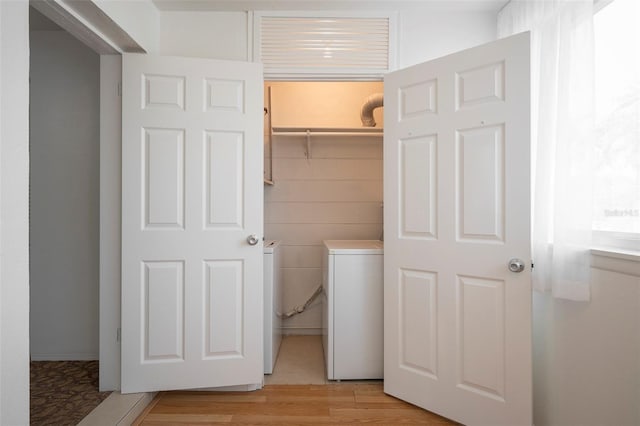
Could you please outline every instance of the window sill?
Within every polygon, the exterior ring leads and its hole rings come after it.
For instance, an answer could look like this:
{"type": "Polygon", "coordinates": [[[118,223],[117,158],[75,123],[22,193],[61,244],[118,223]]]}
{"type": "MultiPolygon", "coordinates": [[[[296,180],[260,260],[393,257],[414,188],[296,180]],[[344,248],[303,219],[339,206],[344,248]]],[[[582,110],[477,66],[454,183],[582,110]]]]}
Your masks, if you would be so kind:
{"type": "Polygon", "coordinates": [[[599,247],[591,249],[592,260],[591,265],[593,268],[640,277],[640,251],[632,250],[626,250],[607,247],[599,247]]]}

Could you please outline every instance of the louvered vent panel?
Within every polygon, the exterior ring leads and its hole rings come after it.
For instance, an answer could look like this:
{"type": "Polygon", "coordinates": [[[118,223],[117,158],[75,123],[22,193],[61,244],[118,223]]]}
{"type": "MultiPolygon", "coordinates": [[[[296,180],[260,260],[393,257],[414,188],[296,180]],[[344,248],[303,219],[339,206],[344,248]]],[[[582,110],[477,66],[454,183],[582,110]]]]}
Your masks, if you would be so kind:
{"type": "Polygon", "coordinates": [[[261,60],[267,73],[285,70],[313,71],[320,72],[329,70],[334,72],[381,73],[389,70],[389,18],[348,18],[284,17],[262,16],[260,29],[261,33],[260,48],[261,60]]]}

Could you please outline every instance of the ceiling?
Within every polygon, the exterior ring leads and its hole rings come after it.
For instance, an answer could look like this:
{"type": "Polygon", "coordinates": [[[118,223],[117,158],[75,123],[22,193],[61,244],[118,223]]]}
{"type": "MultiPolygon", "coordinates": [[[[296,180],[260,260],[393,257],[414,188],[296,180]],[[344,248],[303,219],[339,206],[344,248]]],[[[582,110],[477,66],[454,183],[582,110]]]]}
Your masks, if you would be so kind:
{"type": "Polygon", "coordinates": [[[508,0],[152,0],[158,9],[164,11],[233,11],[256,10],[349,10],[392,10],[430,7],[434,9],[457,11],[479,11],[496,12],[508,2],[508,0]]]}
{"type": "Polygon", "coordinates": [[[30,31],[64,31],[63,29],[48,18],[32,7],[29,7],[29,27],[30,31]]]}

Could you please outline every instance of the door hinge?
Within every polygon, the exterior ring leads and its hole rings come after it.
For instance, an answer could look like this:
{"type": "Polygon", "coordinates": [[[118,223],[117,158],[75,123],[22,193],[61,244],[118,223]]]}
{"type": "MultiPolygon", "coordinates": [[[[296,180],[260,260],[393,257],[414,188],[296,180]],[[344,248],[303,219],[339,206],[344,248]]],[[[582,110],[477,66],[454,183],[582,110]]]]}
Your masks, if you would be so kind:
{"type": "Polygon", "coordinates": [[[121,328],[117,328],[116,337],[116,341],[117,343],[121,343],[121,328]]]}
{"type": "Polygon", "coordinates": [[[117,96],[121,97],[122,95],[122,83],[120,82],[118,82],[117,87],[117,96]]]}

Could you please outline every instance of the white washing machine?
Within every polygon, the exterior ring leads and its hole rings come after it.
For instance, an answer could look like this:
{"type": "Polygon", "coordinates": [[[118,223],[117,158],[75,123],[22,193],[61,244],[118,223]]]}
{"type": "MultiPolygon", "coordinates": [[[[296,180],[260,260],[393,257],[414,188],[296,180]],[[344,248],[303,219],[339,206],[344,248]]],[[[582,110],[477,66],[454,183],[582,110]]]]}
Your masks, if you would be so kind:
{"type": "Polygon", "coordinates": [[[272,374],[276,361],[282,339],[282,289],[281,285],[282,281],[282,270],[280,250],[279,251],[280,241],[265,241],[264,246],[264,374],[272,374]]]}
{"type": "Polygon", "coordinates": [[[325,240],[324,244],[323,269],[323,346],[328,380],[342,380],[383,379],[383,242],[378,240],[325,240]]]}

